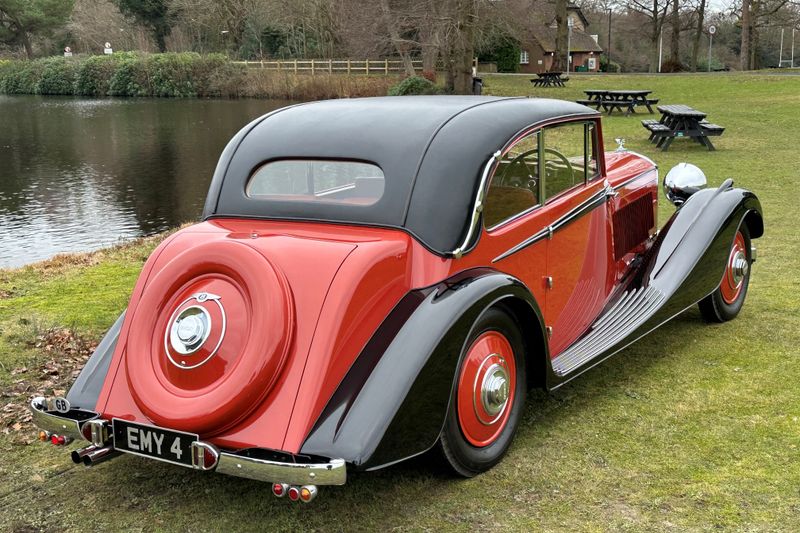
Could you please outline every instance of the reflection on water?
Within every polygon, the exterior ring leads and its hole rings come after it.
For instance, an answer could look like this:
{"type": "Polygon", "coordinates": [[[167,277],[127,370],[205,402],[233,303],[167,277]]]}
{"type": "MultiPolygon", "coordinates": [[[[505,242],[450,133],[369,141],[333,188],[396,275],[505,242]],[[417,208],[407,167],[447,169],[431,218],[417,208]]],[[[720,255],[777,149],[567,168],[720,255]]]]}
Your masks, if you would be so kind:
{"type": "Polygon", "coordinates": [[[283,101],[247,100],[88,99],[20,96],[10,97],[0,95],[0,268],[18,266],[65,252],[92,250],[128,238],[156,233],[197,218],[201,212],[207,190],[218,156],[231,136],[253,118],[287,104],[283,101]]]}

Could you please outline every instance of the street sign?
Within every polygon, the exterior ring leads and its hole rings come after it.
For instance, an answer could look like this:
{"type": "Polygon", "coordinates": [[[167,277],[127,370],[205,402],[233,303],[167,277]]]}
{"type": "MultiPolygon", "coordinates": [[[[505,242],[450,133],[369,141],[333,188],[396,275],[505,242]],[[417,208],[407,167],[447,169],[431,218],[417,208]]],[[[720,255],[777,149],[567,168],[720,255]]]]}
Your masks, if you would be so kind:
{"type": "Polygon", "coordinates": [[[110,42],[106,42],[104,45],[104,54],[108,55],[113,54],[113,51],[111,47],[111,43],[110,42]]]}
{"type": "Polygon", "coordinates": [[[64,57],[72,57],[72,51],[70,47],[68,45],[64,50],[64,57]]]}
{"type": "Polygon", "coordinates": [[[709,34],[714,35],[716,31],[716,27],[714,25],[710,25],[708,29],[709,34]]]}

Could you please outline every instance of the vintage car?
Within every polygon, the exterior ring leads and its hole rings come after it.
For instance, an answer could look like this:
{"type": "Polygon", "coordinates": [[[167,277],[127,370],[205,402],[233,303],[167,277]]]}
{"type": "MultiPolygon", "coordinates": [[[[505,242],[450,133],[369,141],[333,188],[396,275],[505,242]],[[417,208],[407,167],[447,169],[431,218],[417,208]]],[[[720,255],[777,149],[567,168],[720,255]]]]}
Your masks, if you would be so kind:
{"type": "Polygon", "coordinates": [[[292,105],[252,121],[233,138],[219,158],[200,223],[171,234],[146,261],[127,308],[101,343],[65,398],[34,398],[30,406],[42,437],[59,445],[82,439],[88,445],[71,453],[74,462],[93,465],[125,452],[188,467],[270,482],[275,495],[306,502],[316,497],[317,486],[345,484],[347,470],[376,470],[438,447],[455,473],[471,477],[500,461],[513,439],[531,386],[554,390],[698,302],[705,319],[722,322],[734,318],[743,306],[755,252],[750,243],[764,232],[757,196],[726,181],[706,190],[703,172],[682,163],[668,175],[663,188],[677,209],[660,231],[657,224],[658,171],[652,160],[623,149],[604,152],[600,114],[579,104],[547,99],[443,96],[353,99],[292,105]]]}

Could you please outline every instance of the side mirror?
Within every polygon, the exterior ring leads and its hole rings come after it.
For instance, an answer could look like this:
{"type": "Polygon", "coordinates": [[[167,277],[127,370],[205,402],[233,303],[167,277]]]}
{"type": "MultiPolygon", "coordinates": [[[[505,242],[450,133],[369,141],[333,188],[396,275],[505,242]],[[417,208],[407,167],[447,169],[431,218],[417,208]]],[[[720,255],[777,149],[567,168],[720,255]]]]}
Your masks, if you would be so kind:
{"type": "Polygon", "coordinates": [[[669,171],[664,180],[663,186],[665,195],[670,202],[677,206],[681,205],[693,194],[705,188],[707,184],[706,176],[697,166],[687,163],[680,163],[669,171]]]}

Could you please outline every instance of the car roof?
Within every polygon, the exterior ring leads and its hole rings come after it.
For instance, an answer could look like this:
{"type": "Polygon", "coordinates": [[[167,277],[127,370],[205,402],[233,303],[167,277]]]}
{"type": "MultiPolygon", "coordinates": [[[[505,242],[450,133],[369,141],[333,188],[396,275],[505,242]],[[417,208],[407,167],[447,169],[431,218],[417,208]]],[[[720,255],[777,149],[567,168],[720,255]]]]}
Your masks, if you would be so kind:
{"type": "Polygon", "coordinates": [[[502,148],[510,138],[529,126],[554,119],[582,115],[597,115],[596,110],[571,102],[551,99],[474,96],[405,96],[331,100],[300,104],[281,109],[255,120],[236,135],[222,154],[207,199],[203,218],[222,216],[314,220],[398,227],[409,231],[431,250],[441,254],[454,249],[465,234],[483,168],[493,153],[502,148]],[[380,167],[385,175],[385,193],[373,206],[356,206],[252,199],[245,194],[246,185],[254,170],[265,162],[280,159],[333,159],[371,162],[380,167]]]}

